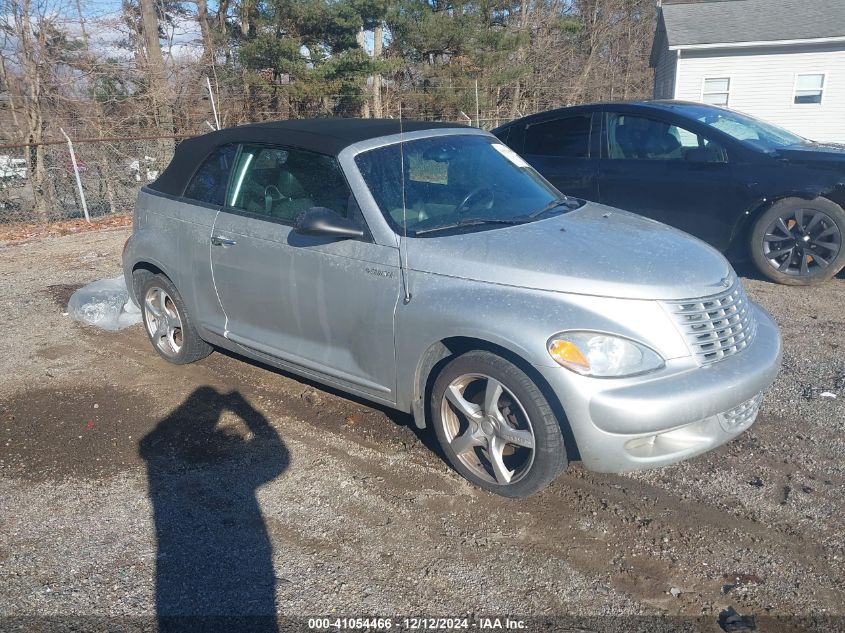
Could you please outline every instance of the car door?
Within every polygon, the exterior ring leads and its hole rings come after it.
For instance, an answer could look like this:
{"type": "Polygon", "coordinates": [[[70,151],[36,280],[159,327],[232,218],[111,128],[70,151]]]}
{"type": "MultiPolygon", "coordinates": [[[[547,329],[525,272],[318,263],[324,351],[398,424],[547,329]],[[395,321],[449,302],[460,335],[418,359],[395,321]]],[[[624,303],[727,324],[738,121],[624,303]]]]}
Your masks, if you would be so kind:
{"type": "Polygon", "coordinates": [[[168,270],[188,305],[201,330],[222,333],[225,319],[217,297],[211,273],[209,240],[217,213],[223,204],[227,187],[237,150],[237,144],[226,144],[213,149],[200,165],[190,180],[181,198],[159,198],[158,205],[166,208],[166,213],[156,215],[152,221],[158,223],[157,230],[167,234],[172,248],[172,256],[177,263],[173,268],[168,270]]]}
{"type": "Polygon", "coordinates": [[[388,402],[395,401],[395,373],[393,317],[399,294],[398,249],[377,244],[368,239],[346,240],[297,234],[292,228],[298,215],[312,207],[321,205],[365,225],[335,158],[293,148],[254,144],[241,146],[226,202],[218,215],[212,235],[212,268],[215,284],[226,319],[226,337],[249,350],[288,363],[300,372],[320,378],[326,375],[351,390],[388,402]]]}
{"type": "Polygon", "coordinates": [[[611,110],[605,113],[602,135],[602,155],[599,168],[599,202],[640,214],[687,231],[721,249],[728,248],[732,228],[743,201],[744,188],[738,183],[726,148],[708,136],[681,124],[650,115],[611,110]]]}
{"type": "Polygon", "coordinates": [[[597,184],[598,164],[596,152],[599,123],[597,119],[595,127],[596,137],[594,138],[593,114],[587,110],[550,119],[518,125],[510,130],[507,139],[508,144],[558,189],[564,194],[589,200],[596,200],[598,192],[597,184]]]}

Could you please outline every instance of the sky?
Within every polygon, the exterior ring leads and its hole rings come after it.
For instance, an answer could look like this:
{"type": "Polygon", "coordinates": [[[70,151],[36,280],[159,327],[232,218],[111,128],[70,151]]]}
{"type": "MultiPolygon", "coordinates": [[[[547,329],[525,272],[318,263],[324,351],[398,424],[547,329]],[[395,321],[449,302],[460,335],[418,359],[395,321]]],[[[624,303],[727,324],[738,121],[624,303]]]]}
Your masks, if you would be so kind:
{"type": "MultiPolygon", "coordinates": [[[[120,44],[128,38],[127,26],[122,21],[122,0],[81,0],[81,6],[91,47],[102,55],[117,59],[132,59],[132,51],[120,44]]],[[[201,36],[199,26],[195,20],[190,17],[178,17],[172,27],[168,24],[162,24],[163,30],[171,29],[167,39],[162,40],[163,51],[167,57],[169,52],[174,60],[195,59],[201,54],[201,36]]],[[[62,0],[60,5],[65,15],[65,29],[71,36],[80,37],[81,32],[75,4],[62,0]]],[[[365,36],[365,47],[372,55],[373,41],[372,32],[367,32],[365,36]]],[[[217,1],[209,0],[209,12],[213,14],[217,8],[217,1]]]]}
{"type": "MultiPolygon", "coordinates": [[[[132,53],[118,44],[127,37],[126,28],[121,19],[122,9],[121,0],[82,0],[82,9],[92,46],[105,55],[116,58],[131,57],[132,53]]],[[[174,58],[197,57],[201,52],[201,36],[198,24],[192,18],[176,18],[170,36],[172,40],[172,54],[174,58]]],[[[75,23],[75,12],[69,18],[68,30],[73,34],[79,35],[78,27],[75,23]]],[[[162,40],[163,52],[167,54],[168,41],[162,40]]],[[[166,24],[162,24],[162,28],[166,30],[172,27],[166,24]]]]}

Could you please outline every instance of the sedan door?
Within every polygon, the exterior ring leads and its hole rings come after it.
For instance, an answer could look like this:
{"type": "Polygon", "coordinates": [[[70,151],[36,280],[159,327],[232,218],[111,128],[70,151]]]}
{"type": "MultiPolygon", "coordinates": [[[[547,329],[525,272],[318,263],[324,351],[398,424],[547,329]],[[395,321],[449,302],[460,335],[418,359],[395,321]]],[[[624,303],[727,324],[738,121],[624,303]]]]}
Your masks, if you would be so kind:
{"type": "Polygon", "coordinates": [[[656,116],[609,111],[605,116],[602,137],[602,157],[599,170],[599,202],[637,213],[679,228],[700,238],[721,249],[728,248],[732,228],[747,198],[747,188],[737,182],[726,148],[706,136],[656,116]]]}
{"type": "Polygon", "coordinates": [[[595,128],[593,113],[586,111],[525,124],[517,124],[508,131],[507,144],[518,153],[558,189],[566,195],[596,201],[598,193],[598,168],[597,141],[599,125],[597,114],[595,128]]]}
{"type": "Polygon", "coordinates": [[[226,202],[215,223],[212,238],[212,269],[216,288],[226,317],[226,337],[251,351],[291,366],[294,370],[319,379],[327,377],[350,390],[388,402],[395,402],[395,373],[393,317],[399,294],[398,249],[376,244],[369,239],[349,240],[299,235],[292,229],[297,215],[314,206],[325,207],[364,223],[335,158],[301,150],[263,145],[244,145],[241,149],[226,202]]]}

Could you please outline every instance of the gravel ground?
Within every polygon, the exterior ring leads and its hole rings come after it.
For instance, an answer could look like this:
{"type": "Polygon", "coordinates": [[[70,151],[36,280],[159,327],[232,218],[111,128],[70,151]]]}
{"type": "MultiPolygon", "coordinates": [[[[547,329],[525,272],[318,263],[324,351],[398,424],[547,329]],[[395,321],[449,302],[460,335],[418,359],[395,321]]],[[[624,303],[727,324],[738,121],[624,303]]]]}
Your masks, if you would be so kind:
{"type": "MultiPolygon", "coordinates": [[[[765,615],[814,617],[799,626],[825,632],[842,626],[845,613],[845,501],[842,493],[845,480],[845,278],[816,289],[782,287],[746,277],[747,291],[774,315],[786,341],[783,369],[753,428],[725,447],[680,465],[624,476],[589,473],[576,463],[544,492],[526,500],[506,500],[473,488],[444,465],[428,432],[417,432],[408,416],[378,408],[229,354],[217,353],[192,366],[173,367],[154,354],[140,326],[111,334],[74,324],[63,312],[72,290],[87,282],[119,274],[119,255],[128,232],[121,229],[0,245],[0,282],[5,340],[0,356],[0,612],[0,628],[34,629],[30,616],[137,618],[155,628],[154,615],[262,615],[274,609],[283,616],[516,614],[525,617],[577,615],[696,617],[696,630],[721,631],[716,619],[727,607],[758,617],[758,631],[800,630],[794,621],[776,623],[765,615]]],[[[621,630],[635,629],[630,619],[592,621],[590,631],[624,621],[621,630]]],[[[265,630],[257,619],[248,629],[265,630]]]]}

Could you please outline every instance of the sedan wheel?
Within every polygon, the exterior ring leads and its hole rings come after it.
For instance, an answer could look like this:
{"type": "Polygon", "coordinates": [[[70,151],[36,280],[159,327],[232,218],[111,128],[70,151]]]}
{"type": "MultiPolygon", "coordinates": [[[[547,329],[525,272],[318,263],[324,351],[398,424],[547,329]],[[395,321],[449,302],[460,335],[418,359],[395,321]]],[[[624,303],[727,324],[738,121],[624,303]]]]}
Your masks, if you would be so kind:
{"type": "Polygon", "coordinates": [[[830,279],[845,265],[845,250],[842,245],[845,232],[845,212],[837,205],[828,200],[820,199],[810,201],[787,199],[778,202],[758,220],[752,233],[752,257],[762,273],[774,281],[795,285],[807,285],[830,279]]]}
{"type": "Polygon", "coordinates": [[[471,351],[455,358],[445,366],[436,379],[431,394],[431,413],[436,434],[444,453],[456,471],[479,486],[505,496],[524,497],[542,489],[566,466],[567,460],[559,418],[555,414],[538,385],[521,369],[509,361],[486,351],[471,351]]]}

